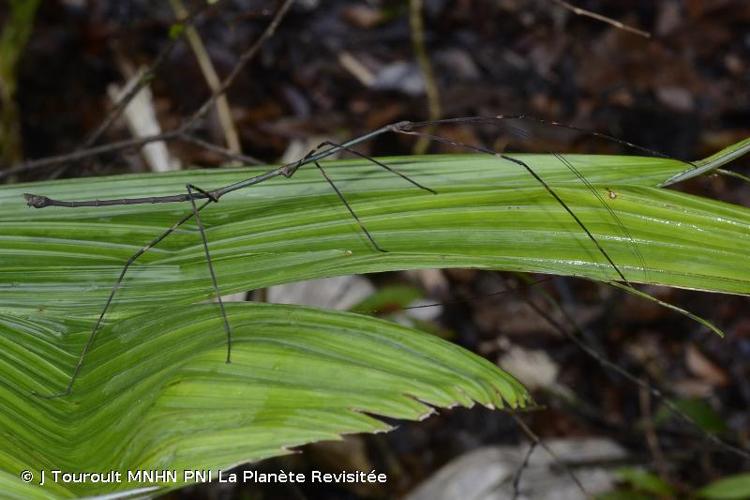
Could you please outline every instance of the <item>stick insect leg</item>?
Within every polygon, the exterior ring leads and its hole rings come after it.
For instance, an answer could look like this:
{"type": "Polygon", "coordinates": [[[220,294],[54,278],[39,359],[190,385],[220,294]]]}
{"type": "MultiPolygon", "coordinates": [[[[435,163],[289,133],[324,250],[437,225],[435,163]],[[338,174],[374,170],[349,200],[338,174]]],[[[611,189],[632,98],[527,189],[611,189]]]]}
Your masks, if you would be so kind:
{"type": "MultiPolygon", "coordinates": [[[[324,141],[306,155],[300,162],[300,165],[317,153],[322,147],[329,147],[328,151],[332,152],[340,150],[344,150],[373,163],[382,168],[404,179],[408,182],[417,187],[436,195],[436,191],[417,182],[406,175],[371,157],[355,150],[347,145],[339,144],[329,141],[324,141]]],[[[378,251],[385,252],[387,251],[379,246],[349,204],[340,191],[317,161],[314,161],[315,165],[320,171],[326,180],[332,187],[336,193],[372,244],[378,251]]],[[[292,172],[296,171],[297,167],[292,172]]]]}
{"type": "Polygon", "coordinates": [[[344,150],[368,161],[390,172],[399,176],[420,189],[427,191],[433,194],[437,194],[436,191],[417,182],[401,172],[392,168],[376,159],[364,154],[344,145],[334,143],[330,141],[325,141],[320,144],[313,152],[325,146],[330,146],[342,150],[344,150]]]}
{"type": "MultiPolygon", "coordinates": [[[[603,198],[597,190],[575,166],[561,154],[553,152],[547,152],[562,163],[588,188],[606,210],[618,226],[625,237],[630,241],[633,253],[639,261],[643,272],[644,282],[649,280],[644,257],[627,228],[617,214],[603,198]]],[[[658,156],[664,156],[663,154],[650,150],[608,135],[593,131],[587,131],[580,128],[562,124],[554,121],[548,121],[524,115],[506,116],[499,115],[493,118],[483,119],[480,123],[504,122],[508,120],[523,120],[539,124],[555,126],[588,134],[601,138],[632,148],[658,156]]],[[[523,140],[528,140],[530,136],[529,132],[522,128],[508,123],[503,123],[504,127],[523,140]]]]}
{"type": "Polygon", "coordinates": [[[154,247],[209,204],[212,201],[207,201],[198,207],[192,212],[184,216],[162,233],[152,240],[146,245],[137,251],[127,260],[110,292],[103,308],[80,354],[70,379],[65,389],[61,392],[45,395],[32,391],[32,395],[45,399],[54,399],[71,394],[73,386],[79,375],[83,365],[85,357],[92,346],[97,335],[100,330],[105,316],[117,291],[120,287],[129,268],[136,260],[150,249],[154,247]]]}
{"type": "Polygon", "coordinates": [[[206,191],[191,184],[186,185],[192,208],[201,237],[212,284],[220,310],[227,339],[227,350],[226,363],[231,363],[231,342],[232,338],[231,329],[219,288],[214,268],[211,259],[204,227],[201,221],[198,208],[192,195],[194,190],[208,196],[209,200],[206,204],[212,202],[217,203],[218,199],[206,191]]]}
{"type": "Polygon", "coordinates": [[[623,282],[630,285],[630,283],[610,256],[599,242],[575,213],[562,199],[527,163],[501,153],[500,157],[521,166],[529,172],[545,189],[565,210],[574,220],[577,224],[586,234],[589,239],[594,243],[598,250],[604,257],[612,267],[623,282]]]}
{"type": "Polygon", "coordinates": [[[380,252],[387,252],[387,250],[383,249],[374,239],[359,218],[338,188],[317,160],[313,162],[329,184],[334,190],[339,198],[356,221],[373,246],[380,252]]]}
{"type": "Polygon", "coordinates": [[[392,128],[394,132],[410,135],[426,136],[433,140],[446,144],[487,154],[515,163],[523,168],[537,181],[541,184],[544,188],[563,208],[573,219],[576,223],[585,233],[589,239],[593,242],[597,249],[610,265],[613,269],[621,281],[630,286],[632,286],[623,273],[600,243],[575,213],[562,199],[552,187],[543,179],[526,163],[516,158],[483,147],[460,143],[444,137],[413,130],[414,124],[409,123],[405,126],[392,128]]]}
{"type": "MultiPolygon", "coordinates": [[[[629,241],[634,254],[639,261],[643,274],[644,281],[649,281],[649,277],[646,264],[643,255],[630,232],[615,211],[609,205],[590,182],[586,178],[570,161],[560,154],[556,153],[551,153],[565,165],[595,196],[601,205],[605,207],[609,215],[615,222],[623,234],[629,241]]],[[[630,283],[625,281],[626,284],[630,285],[630,283]]]]}

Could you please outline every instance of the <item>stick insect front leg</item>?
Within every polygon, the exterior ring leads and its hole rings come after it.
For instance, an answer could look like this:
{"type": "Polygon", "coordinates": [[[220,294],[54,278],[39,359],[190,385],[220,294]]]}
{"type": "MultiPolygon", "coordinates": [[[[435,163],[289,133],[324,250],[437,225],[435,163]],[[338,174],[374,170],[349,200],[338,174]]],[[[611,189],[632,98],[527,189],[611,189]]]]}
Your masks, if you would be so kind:
{"type": "Polygon", "coordinates": [[[316,150],[326,146],[346,151],[370,162],[402,178],[417,187],[433,194],[438,194],[436,191],[419,183],[401,172],[365,154],[359,152],[345,145],[334,143],[330,141],[324,141],[316,149],[316,150]]]}
{"type": "MultiPolygon", "coordinates": [[[[317,151],[324,147],[328,147],[332,150],[345,150],[378,166],[389,172],[398,176],[417,187],[433,194],[437,194],[436,191],[419,183],[408,176],[369,156],[359,152],[345,145],[334,143],[330,141],[324,141],[306,155],[302,161],[307,160],[315,155],[317,151]]],[[[387,252],[387,250],[381,247],[372,236],[346,199],[342,193],[317,160],[313,159],[314,164],[342,202],[376,250],[383,252],[387,252]]]]}
{"type": "Polygon", "coordinates": [[[208,192],[191,184],[187,184],[186,186],[190,199],[191,206],[201,237],[212,284],[219,307],[227,340],[227,350],[226,363],[231,363],[231,344],[232,338],[231,329],[219,288],[218,283],[208,247],[208,243],[204,227],[201,221],[199,213],[193,194],[193,190],[197,191],[207,196],[210,200],[204,204],[206,205],[211,202],[218,203],[218,199],[208,192]]]}
{"type": "Polygon", "coordinates": [[[70,379],[65,389],[61,392],[49,394],[42,394],[32,391],[32,395],[46,399],[54,399],[67,396],[71,394],[73,386],[79,375],[83,365],[86,356],[92,346],[97,335],[101,329],[104,318],[110,307],[116,293],[120,287],[128,270],[133,263],[150,249],[154,247],[194,216],[215,200],[210,199],[197,207],[193,199],[193,211],[185,215],[166,230],[156,237],[143,247],[138,250],[127,260],[110,292],[103,308],[79,356],[70,379]]]}

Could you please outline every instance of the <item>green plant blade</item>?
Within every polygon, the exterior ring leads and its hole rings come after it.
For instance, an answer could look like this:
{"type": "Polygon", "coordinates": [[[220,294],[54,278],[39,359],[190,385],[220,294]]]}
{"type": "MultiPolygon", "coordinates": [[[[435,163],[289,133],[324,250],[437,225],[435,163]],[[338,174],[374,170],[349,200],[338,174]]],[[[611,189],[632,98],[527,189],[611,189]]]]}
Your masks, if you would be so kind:
{"type": "Polygon", "coordinates": [[[750,498],[750,473],[744,473],[720,479],[704,487],[697,492],[699,498],[703,498],[717,500],[738,500],[750,498]]]}
{"type": "Polygon", "coordinates": [[[739,142],[729,146],[709,157],[696,162],[692,165],[660,184],[660,186],[668,186],[718,169],[722,166],[733,161],[738,158],[742,157],[750,152],[750,137],[739,142]]]}
{"type": "MultiPolygon", "coordinates": [[[[290,447],[313,441],[336,439],[343,433],[385,431],[390,427],[375,417],[422,419],[438,407],[480,404],[490,407],[523,406],[529,397],[520,384],[490,363],[450,343],[388,322],[349,313],[337,313],[298,307],[237,302],[228,306],[234,334],[232,364],[225,364],[226,347],[215,305],[173,307],[135,316],[104,332],[86,360],[86,368],[70,396],[52,401],[29,396],[29,390],[48,393],[64,388],[87,333],[66,319],[42,325],[6,316],[1,324],[3,383],[0,387],[0,428],[11,437],[0,454],[0,468],[15,475],[25,468],[39,477],[39,470],[95,471],[153,469],[226,469],[233,465],[285,453],[290,447]],[[63,331],[77,331],[66,338],[62,348],[55,340],[63,331]]],[[[92,493],[140,486],[124,482],[118,485],[66,485],[72,494],[92,493]]]]}
{"type": "MultiPolygon", "coordinates": [[[[128,275],[70,397],[51,401],[30,398],[29,391],[50,392],[61,390],[126,258],[190,210],[185,204],[81,209],[25,207],[23,191],[65,199],[147,196],[180,192],[188,181],[208,189],[243,179],[259,170],[213,171],[53,182],[0,188],[0,428],[10,444],[0,454],[0,482],[16,480],[20,469],[129,467],[218,468],[282,453],[289,447],[350,432],[385,430],[385,424],[370,415],[420,419],[432,406],[524,404],[527,395],[513,379],[488,363],[436,338],[365,317],[283,306],[236,304],[229,309],[236,338],[234,363],[224,364],[225,342],[215,305],[195,305],[213,295],[199,235],[191,222],[142,257],[128,275]]],[[[314,169],[301,169],[293,179],[276,179],[228,196],[201,212],[223,294],[314,277],[424,267],[469,267],[563,274],[610,281],[617,275],[569,215],[522,168],[485,156],[443,156],[383,160],[440,193],[428,194],[364,161],[334,162],[327,169],[371,233],[389,253],[376,253],[325,181],[314,169]]],[[[619,220],[554,156],[519,156],[548,181],[606,249],[629,280],[734,293],[750,293],[750,267],[746,250],[750,234],[750,212],[745,208],[652,187],[684,170],[684,163],[652,158],[566,156],[599,192],[619,220]]],[[[74,484],[64,491],[77,494],[111,492],[74,484]]]]}
{"type": "MultiPolygon", "coordinates": [[[[387,253],[375,251],[325,181],[313,169],[302,170],[292,179],[276,179],[228,196],[202,213],[223,294],[298,280],[346,274],[428,267],[468,267],[562,274],[602,280],[614,279],[618,276],[577,224],[541,186],[518,167],[484,156],[453,156],[412,160],[392,159],[389,163],[438,191],[437,196],[418,190],[401,179],[364,162],[340,162],[328,169],[366,226],[387,253]]],[[[127,258],[190,210],[183,204],[132,206],[83,209],[57,208],[33,209],[25,206],[20,196],[25,190],[65,199],[154,195],[179,192],[188,180],[208,189],[243,178],[258,170],[194,171],[155,176],[130,176],[7,187],[0,190],[0,280],[6,293],[2,306],[8,310],[50,311],[88,319],[100,307],[127,258]]],[[[750,212],[746,208],[651,187],[685,166],[669,160],[610,157],[569,157],[600,193],[619,221],[554,157],[522,157],[536,168],[586,225],[630,281],[742,294],[750,292],[750,268],[747,250],[750,237],[750,212]]],[[[129,308],[192,302],[212,296],[200,240],[195,225],[190,223],[143,256],[130,271],[111,313],[129,315],[129,308]]]]}

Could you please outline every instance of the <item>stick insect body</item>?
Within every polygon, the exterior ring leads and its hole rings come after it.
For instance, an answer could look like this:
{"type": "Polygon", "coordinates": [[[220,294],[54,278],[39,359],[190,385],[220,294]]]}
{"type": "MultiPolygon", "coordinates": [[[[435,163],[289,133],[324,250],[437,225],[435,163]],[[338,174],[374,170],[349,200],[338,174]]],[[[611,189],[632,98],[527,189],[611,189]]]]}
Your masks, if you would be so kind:
{"type": "MultiPolygon", "coordinates": [[[[525,169],[564,209],[584,232],[614,271],[618,280],[629,286],[629,281],[611,257],[580,219],[550,186],[524,161],[486,148],[466,145],[443,137],[422,132],[418,129],[438,124],[453,123],[496,123],[502,120],[525,119],[545,124],[583,131],[579,128],[523,116],[500,116],[491,117],[468,117],[425,122],[414,122],[404,121],[388,125],[340,144],[324,142],[301,159],[238,182],[211,190],[206,190],[191,184],[186,184],[186,193],[163,196],[116,199],[71,201],[56,200],[42,195],[26,193],[24,197],[30,207],[43,208],[52,206],[65,207],[92,207],[122,205],[190,202],[192,210],[132,255],[124,265],[80,354],[68,384],[63,391],[48,395],[34,395],[50,399],[69,395],[80,372],[86,355],[92,346],[106,314],[129,268],[138,258],[167,237],[183,224],[194,217],[198,226],[214,291],[220,310],[227,339],[227,363],[231,362],[231,329],[221,296],[209,251],[208,243],[199,213],[211,203],[216,203],[226,194],[255,185],[279,176],[290,178],[304,165],[314,164],[345,206],[375,249],[382,252],[387,252],[375,240],[322,166],[319,161],[343,150],[364,158],[382,168],[401,177],[420,189],[435,194],[436,192],[381,162],[353,150],[354,146],[389,132],[426,136],[436,141],[491,155],[525,169]]],[[[591,132],[592,135],[609,139],[639,150],[662,156],[662,154],[601,133],[591,132]]],[[[596,195],[600,202],[606,204],[594,189],[570,163],[556,155],[596,195]]],[[[623,229],[627,238],[632,239],[614,212],[607,206],[609,213],[623,229]]],[[[636,247],[636,254],[643,260],[636,247]]]]}

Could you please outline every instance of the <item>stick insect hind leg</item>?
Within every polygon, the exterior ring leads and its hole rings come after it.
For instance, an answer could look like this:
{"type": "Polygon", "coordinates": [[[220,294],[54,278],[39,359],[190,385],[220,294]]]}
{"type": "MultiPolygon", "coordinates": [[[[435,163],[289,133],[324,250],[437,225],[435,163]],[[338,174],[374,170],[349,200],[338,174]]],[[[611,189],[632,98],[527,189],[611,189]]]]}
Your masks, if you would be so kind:
{"type": "MultiPolygon", "coordinates": [[[[517,158],[484,147],[465,144],[440,136],[415,130],[416,128],[436,122],[421,122],[417,123],[405,122],[393,126],[393,131],[401,134],[423,136],[442,143],[482,153],[489,154],[513,163],[523,168],[546,190],[571,217],[584,232],[617,275],[618,279],[627,285],[632,286],[620,268],[579,217],[549,184],[527,163],[517,158]]],[[[586,182],[587,187],[593,188],[590,183],[586,182]]]]}
{"type": "MultiPolygon", "coordinates": [[[[84,360],[101,328],[104,318],[110,307],[116,293],[120,287],[128,270],[133,263],[150,249],[154,247],[192,218],[198,216],[198,213],[207,206],[215,201],[211,196],[207,201],[197,206],[192,198],[193,210],[184,216],[167,229],[141,248],[128,258],[110,292],[103,308],[99,316],[80,353],[72,374],[65,389],[61,392],[49,394],[41,394],[32,390],[32,395],[45,399],[54,399],[67,396],[71,394],[73,386],[78,377],[83,366],[84,360]]],[[[205,240],[205,235],[201,230],[201,233],[205,240]]],[[[222,303],[222,314],[224,312],[222,303]]]]}
{"type": "MultiPolygon", "coordinates": [[[[643,271],[643,279],[647,282],[649,278],[644,258],[635,241],[625,225],[617,214],[604,199],[600,193],[578,169],[562,154],[554,152],[546,152],[566,166],[597,199],[601,206],[605,208],[612,219],[617,225],[622,233],[631,243],[633,253],[638,260],[643,271]]],[[[522,115],[509,116],[499,115],[490,120],[498,122],[505,122],[509,120],[522,120],[544,125],[552,126],[584,133],[646,153],[660,157],[667,157],[667,155],[600,132],[589,131],[573,126],[522,115]]],[[[505,127],[526,141],[529,137],[528,132],[518,127],[504,123],[505,127]]]]}

